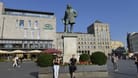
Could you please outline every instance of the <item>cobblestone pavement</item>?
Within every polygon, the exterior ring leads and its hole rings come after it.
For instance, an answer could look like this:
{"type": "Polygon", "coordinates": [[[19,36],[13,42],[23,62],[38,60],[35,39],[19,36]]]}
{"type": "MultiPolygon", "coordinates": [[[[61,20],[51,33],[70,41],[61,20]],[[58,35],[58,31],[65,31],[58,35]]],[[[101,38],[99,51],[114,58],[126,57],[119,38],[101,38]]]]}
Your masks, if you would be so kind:
{"type": "MultiPolygon", "coordinates": [[[[38,71],[39,67],[37,67],[35,63],[31,62],[24,62],[22,63],[20,68],[14,68],[12,67],[12,63],[10,62],[4,62],[0,63],[0,78],[38,78],[37,75],[38,75],[38,71]]],[[[138,78],[136,75],[136,67],[134,63],[134,61],[130,60],[119,60],[119,70],[118,72],[114,72],[112,67],[112,63],[108,60],[108,61],[107,65],[108,63],[109,78],[138,78]]]]}
{"type": "Polygon", "coordinates": [[[12,63],[10,62],[1,62],[0,65],[0,78],[37,78],[38,72],[38,68],[35,63],[31,62],[24,62],[22,63],[20,68],[14,68],[12,67],[12,63]]]}
{"type": "Polygon", "coordinates": [[[108,66],[109,78],[138,78],[137,75],[136,70],[137,72],[136,67],[133,60],[119,60],[119,71],[118,72],[114,72],[112,66],[112,64],[109,60],[108,62],[108,66]]]}

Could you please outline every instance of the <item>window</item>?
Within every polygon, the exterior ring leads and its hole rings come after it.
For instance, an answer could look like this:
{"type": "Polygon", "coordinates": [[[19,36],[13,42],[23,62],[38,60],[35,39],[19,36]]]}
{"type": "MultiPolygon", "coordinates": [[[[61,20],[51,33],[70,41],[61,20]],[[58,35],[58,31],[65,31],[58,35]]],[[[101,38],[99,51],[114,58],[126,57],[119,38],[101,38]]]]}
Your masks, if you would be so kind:
{"type": "Polygon", "coordinates": [[[16,21],[16,27],[18,27],[19,26],[18,19],[16,21]]]}
{"type": "Polygon", "coordinates": [[[38,26],[38,21],[35,21],[34,26],[36,30],[38,26]]]}
{"type": "Polygon", "coordinates": [[[77,43],[80,44],[80,42],[77,43]]]}
{"type": "Polygon", "coordinates": [[[19,25],[20,27],[24,27],[24,20],[20,20],[19,23],[19,25]]]}
{"type": "Polygon", "coordinates": [[[80,46],[78,46],[78,49],[80,49],[80,46]]]}
{"type": "Polygon", "coordinates": [[[29,20],[28,23],[28,28],[32,27],[31,26],[31,20],[29,20]]]}

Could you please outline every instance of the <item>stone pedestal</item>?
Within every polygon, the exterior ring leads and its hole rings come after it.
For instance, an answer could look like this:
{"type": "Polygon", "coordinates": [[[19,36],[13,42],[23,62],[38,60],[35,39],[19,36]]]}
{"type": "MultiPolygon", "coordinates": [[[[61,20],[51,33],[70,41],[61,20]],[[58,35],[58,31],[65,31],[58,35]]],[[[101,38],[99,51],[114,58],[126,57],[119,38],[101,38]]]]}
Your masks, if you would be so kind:
{"type": "Polygon", "coordinates": [[[71,35],[67,34],[63,36],[63,63],[69,63],[69,59],[71,58],[73,54],[75,54],[77,58],[77,36],[73,36],[70,34],[71,35]]]}

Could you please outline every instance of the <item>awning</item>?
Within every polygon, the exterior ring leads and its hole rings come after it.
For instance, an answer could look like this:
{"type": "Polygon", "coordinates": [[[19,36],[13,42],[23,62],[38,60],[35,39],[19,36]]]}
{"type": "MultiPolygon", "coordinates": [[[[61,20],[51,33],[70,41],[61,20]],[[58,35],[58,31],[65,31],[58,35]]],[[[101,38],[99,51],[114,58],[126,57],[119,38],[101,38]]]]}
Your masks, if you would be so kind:
{"type": "Polygon", "coordinates": [[[0,54],[9,54],[10,52],[9,51],[1,50],[0,49],[0,54]]]}
{"type": "Polygon", "coordinates": [[[11,53],[25,53],[25,51],[21,50],[15,50],[13,51],[9,52],[11,53]]]}
{"type": "Polygon", "coordinates": [[[30,50],[32,51],[28,51],[28,53],[39,53],[43,51],[40,50],[30,50]]]}
{"type": "Polygon", "coordinates": [[[54,54],[61,54],[61,51],[57,49],[51,48],[50,48],[43,50],[42,54],[43,53],[54,54]]]}

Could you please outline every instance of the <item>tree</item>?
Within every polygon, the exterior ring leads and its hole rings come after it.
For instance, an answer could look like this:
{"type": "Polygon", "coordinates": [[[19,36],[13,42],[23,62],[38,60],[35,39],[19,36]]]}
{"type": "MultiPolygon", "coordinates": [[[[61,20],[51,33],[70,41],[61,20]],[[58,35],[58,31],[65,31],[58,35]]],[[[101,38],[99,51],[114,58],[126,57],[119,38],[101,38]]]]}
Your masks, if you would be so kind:
{"type": "Polygon", "coordinates": [[[90,55],[91,61],[93,64],[102,65],[106,64],[107,60],[107,56],[102,52],[99,51],[92,53],[91,57],[90,55]]]}

